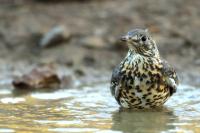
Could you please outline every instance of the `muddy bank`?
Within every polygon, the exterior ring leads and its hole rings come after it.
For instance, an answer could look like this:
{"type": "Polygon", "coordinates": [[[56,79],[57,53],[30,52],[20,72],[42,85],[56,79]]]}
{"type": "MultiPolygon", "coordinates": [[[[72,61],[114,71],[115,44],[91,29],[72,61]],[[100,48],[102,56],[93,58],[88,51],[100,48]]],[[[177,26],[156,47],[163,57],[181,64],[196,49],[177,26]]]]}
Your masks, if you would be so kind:
{"type": "MultiPolygon", "coordinates": [[[[200,69],[199,56],[200,48],[198,44],[200,43],[199,36],[199,30],[200,13],[198,9],[200,5],[199,0],[191,1],[184,0],[172,1],[147,1],[143,0],[139,2],[130,0],[126,1],[95,1],[73,2],[67,1],[69,2],[48,3],[36,1],[24,2],[15,1],[14,3],[3,2],[0,6],[0,19],[2,20],[0,23],[0,53],[1,67],[6,68],[8,66],[17,71],[22,65],[26,69],[30,69],[32,65],[43,63],[53,63],[65,67],[70,70],[84,71],[90,69],[101,71],[109,74],[114,66],[119,63],[126,53],[127,47],[119,41],[119,37],[132,28],[148,28],[157,42],[160,50],[160,54],[172,64],[177,70],[184,84],[185,83],[199,85],[199,75],[200,69]],[[66,41],[57,42],[50,47],[41,47],[40,44],[42,38],[56,26],[64,26],[68,36],[66,41]],[[19,67],[15,64],[20,64],[21,66],[19,67]]],[[[11,71],[5,72],[3,68],[1,73],[8,73],[11,71]]],[[[88,73],[92,75],[93,72],[89,72],[88,73]]]]}

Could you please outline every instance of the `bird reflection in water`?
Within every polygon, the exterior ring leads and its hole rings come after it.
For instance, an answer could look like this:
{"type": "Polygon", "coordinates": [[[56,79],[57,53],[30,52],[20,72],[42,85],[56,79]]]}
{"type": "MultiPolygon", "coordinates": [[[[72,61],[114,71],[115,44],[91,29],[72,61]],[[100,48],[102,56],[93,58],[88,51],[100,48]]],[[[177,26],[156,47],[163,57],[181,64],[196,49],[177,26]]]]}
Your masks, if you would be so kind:
{"type": "Polygon", "coordinates": [[[113,123],[112,130],[123,131],[121,132],[128,133],[150,133],[154,133],[164,131],[169,131],[167,130],[172,129],[176,128],[172,125],[168,125],[168,123],[173,123],[176,118],[176,116],[174,116],[173,111],[170,110],[166,108],[159,108],[161,109],[151,110],[136,111],[121,109],[113,113],[112,117],[113,123]]]}

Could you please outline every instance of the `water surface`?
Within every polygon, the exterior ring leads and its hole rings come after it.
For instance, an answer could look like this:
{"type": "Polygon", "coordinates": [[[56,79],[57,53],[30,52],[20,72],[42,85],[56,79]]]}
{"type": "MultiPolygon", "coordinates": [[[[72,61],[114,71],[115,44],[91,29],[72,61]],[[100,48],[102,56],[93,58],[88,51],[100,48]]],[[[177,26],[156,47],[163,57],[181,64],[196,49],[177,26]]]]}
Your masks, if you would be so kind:
{"type": "Polygon", "coordinates": [[[92,133],[127,133],[131,132],[142,133],[182,133],[195,133],[200,132],[200,89],[189,86],[180,85],[178,91],[165,105],[163,109],[148,111],[124,111],[120,110],[113,97],[111,97],[109,90],[109,85],[107,82],[89,86],[84,86],[78,89],[75,88],[60,90],[53,92],[34,92],[23,95],[13,95],[12,90],[2,89],[0,91],[0,132],[49,132],[92,133]]]}

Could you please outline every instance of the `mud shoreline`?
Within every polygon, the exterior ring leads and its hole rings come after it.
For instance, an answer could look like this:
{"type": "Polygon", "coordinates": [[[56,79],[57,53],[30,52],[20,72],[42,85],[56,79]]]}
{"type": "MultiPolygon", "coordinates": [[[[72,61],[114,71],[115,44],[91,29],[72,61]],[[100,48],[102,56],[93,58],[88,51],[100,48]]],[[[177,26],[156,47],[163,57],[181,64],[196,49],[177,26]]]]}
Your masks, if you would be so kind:
{"type": "MultiPolygon", "coordinates": [[[[108,0],[110,1],[85,1],[49,3],[34,1],[29,4],[17,1],[13,4],[2,2],[0,10],[0,19],[2,20],[0,23],[0,60],[2,68],[6,68],[19,69],[18,64],[26,69],[30,69],[34,65],[42,63],[53,63],[57,65],[65,66],[71,70],[83,69],[83,71],[89,69],[111,73],[113,67],[123,59],[127,51],[127,47],[119,41],[119,37],[132,28],[143,27],[148,28],[157,42],[161,56],[170,62],[177,70],[183,84],[199,85],[200,77],[200,63],[199,54],[200,48],[198,45],[200,42],[198,35],[199,24],[197,23],[199,20],[199,13],[197,12],[199,5],[198,1],[192,3],[184,0],[176,1],[170,1],[173,3],[158,2],[156,8],[155,5],[156,1],[146,2],[148,1],[143,0],[139,3],[130,0],[122,2],[108,0]],[[66,31],[69,35],[69,40],[56,44],[49,48],[42,48],[39,46],[39,42],[43,36],[47,33],[54,27],[60,25],[65,27],[66,31]],[[187,7],[182,6],[180,3],[187,3],[187,7]],[[176,3],[181,8],[175,8],[176,3]],[[145,10],[142,10],[146,4],[145,10]]],[[[13,73],[8,69],[2,69],[0,73],[13,73]]]]}

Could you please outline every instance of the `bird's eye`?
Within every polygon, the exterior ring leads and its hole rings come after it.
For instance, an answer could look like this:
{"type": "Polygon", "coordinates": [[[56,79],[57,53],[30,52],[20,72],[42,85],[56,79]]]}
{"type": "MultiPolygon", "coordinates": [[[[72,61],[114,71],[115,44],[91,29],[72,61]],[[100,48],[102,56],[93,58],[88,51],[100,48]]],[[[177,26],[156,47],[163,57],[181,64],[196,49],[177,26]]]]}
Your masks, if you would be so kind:
{"type": "Polygon", "coordinates": [[[147,40],[146,36],[144,36],[140,39],[144,42],[147,40]]]}

